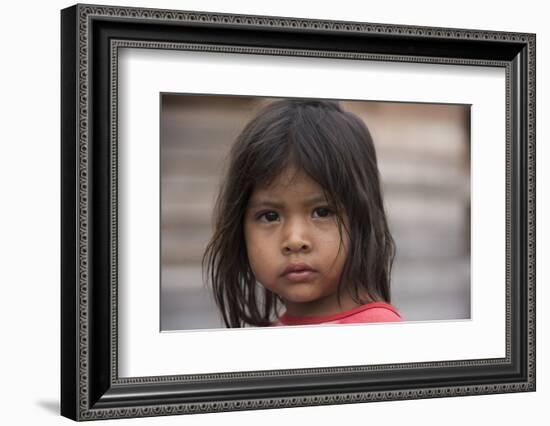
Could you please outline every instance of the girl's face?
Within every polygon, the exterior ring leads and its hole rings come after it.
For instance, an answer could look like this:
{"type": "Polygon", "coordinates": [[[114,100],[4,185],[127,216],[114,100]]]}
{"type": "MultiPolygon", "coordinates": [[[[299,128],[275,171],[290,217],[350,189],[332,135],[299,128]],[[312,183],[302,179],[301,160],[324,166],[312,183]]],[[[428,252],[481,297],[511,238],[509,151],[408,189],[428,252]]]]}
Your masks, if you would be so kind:
{"type": "MultiPolygon", "coordinates": [[[[262,285],[282,298],[288,314],[299,316],[330,315],[358,306],[345,291],[341,291],[341,306],[337,300],[337,286],[347,255],[349,242],[346,232],[342,228],[342,241],[333,207],[328,204],[321,187],[304,173],[289,166],[269,187],[256,187],[249,201],[244,221],[244,231],[249,263],[256,278],[262,285]]],[[[348,219],[344,216],[344,222],[348,228],[348,219]]]]}

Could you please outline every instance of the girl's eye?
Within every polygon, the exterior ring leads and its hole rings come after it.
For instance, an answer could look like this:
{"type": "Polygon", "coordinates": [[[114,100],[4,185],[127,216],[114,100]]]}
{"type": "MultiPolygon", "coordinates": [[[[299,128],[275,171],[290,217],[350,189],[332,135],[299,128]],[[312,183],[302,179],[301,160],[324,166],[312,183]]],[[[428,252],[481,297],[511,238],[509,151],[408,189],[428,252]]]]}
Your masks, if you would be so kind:
{"type": "Polygon", "coordinates": [[[332,211],[332,210],[326,207],[319,207],[314,209],[314,216],[321,218],[325,218],[331,216],[333,212],[332,211]]]}
{"type": "Polygon", "coordinates": [[[279,217],[279,216],[276,212],[270,211],[269,212],[265,212],[260,214],[257,218],[262,221],[267,222],[271,222],[276,221],[279,217]]]}

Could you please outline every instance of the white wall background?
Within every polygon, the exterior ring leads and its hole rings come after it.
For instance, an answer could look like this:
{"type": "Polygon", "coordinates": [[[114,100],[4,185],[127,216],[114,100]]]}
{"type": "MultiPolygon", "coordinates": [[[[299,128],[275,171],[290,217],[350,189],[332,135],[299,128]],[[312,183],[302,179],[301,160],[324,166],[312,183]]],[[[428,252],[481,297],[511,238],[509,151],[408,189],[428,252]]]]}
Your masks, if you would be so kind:
{"type": "MultiPolygon", "coordinates": [[[[59,373],[60,191],[59,103],[60,57],[60,9],[72,5],[69,1],[53,0],[46,2],[31,1],[5,4],[2,9],[0,87],[1,122],[0,131],[0,183],[2,202],[0,212],[0,320],[2,336],[0,358],[0,395],[2,424],[69,424],[69,420],[59,416],[59,373]]],[[[344,421],[364,424],[463,425],[481,421],[499,425],[528,424],[547,424],[548,412],[542,408],[550,401],[549,335],[549,292],[547,287],[550,271],[548,264],[550,238],[548,225],[550,172],[546,165],[550,160],[548,116],[550,112],[548,86],[550,71],[550,30],[543,2],[527,0],[521,2],[504,0],[483,2],[466,0],[448,3],[421,0],[413,1],[362,2],[351,0],[327,1],[309,1],[281,0],[268,2],[208,0],[126,0],[114,1],[104,0],[105,4],[343,20],[510,31],[537,33],[537,140],[537,246],[538,283],[537,300],[537,393],[531,393],[270,410],[172,417],[106,421],[101,424],[156,424],[217,425],[296,424],[313,419],[316,424],[329,425],[344,421]]]]}

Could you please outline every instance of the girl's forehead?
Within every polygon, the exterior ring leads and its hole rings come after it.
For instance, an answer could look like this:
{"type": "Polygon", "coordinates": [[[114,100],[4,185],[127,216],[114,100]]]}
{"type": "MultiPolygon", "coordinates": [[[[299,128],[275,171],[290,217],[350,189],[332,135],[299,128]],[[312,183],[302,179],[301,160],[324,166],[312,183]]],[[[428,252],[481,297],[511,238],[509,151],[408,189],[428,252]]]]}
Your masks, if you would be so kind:
{"type": "Polygon", "coordinates": [[[294,167],[286,167],[283,171],[267,184],[261,184],[256,186],[254,192],[286,192],[290,191],[295,192],[319,192],[323,193],[323,188],[303,171],[294,167]]]}

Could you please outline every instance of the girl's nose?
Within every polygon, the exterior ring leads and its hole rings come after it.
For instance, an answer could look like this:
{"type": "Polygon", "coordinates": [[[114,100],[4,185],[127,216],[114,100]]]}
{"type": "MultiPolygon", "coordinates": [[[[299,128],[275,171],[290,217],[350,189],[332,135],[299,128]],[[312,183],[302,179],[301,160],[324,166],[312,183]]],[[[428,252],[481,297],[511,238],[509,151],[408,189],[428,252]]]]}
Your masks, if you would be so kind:
{"type": "Polygon", "coordinates": [[[309,239],[306,234],[306,228],[303,224],[295,223],[289,223],[286,227],[282,247],[284,254],[288,254],[296,252],[309,252],[311,249],[311,243],[309,239]]]}
{"type": "Polygon", "coordinates": [[[310,244],[306,242],[294,241],[290,242],[284,246],[284,250],[283,250],[285,254],[289,254],[295,252],[309,252],[310,250],[310,244]]]}

